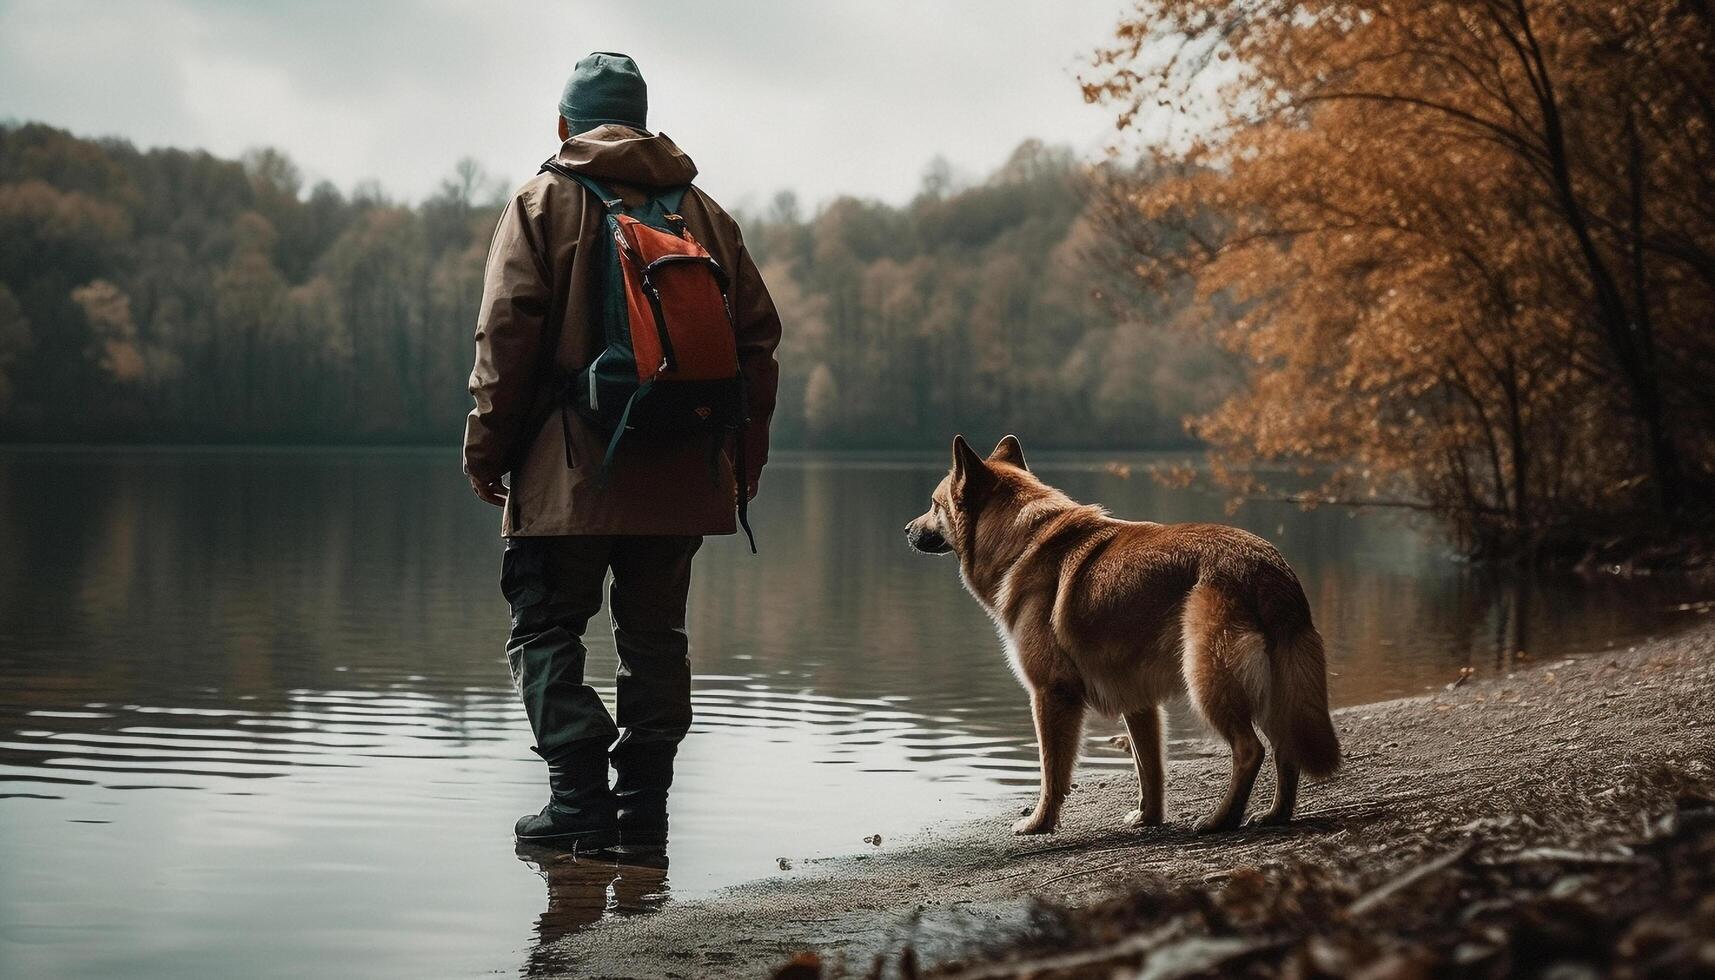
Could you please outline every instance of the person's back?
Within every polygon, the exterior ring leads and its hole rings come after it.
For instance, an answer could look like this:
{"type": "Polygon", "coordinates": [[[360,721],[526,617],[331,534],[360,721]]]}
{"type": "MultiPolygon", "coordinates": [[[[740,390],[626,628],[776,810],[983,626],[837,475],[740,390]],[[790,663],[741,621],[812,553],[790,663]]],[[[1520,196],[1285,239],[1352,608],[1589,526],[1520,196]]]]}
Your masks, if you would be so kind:
{"type": "Polygon", "coordinates": [[[464,467],[478,497],[504,507],[502,590],[513,611],[508,659],[549,774],[551,802],[515,827],[520,840],[554,841],[586,849],[616,845],[633,853],[659,850],[666,841],[666,800],[676,748],[691,723],[690,678],[685,618],[691,561],[704,535],[734,533],[738,492],[754,496],[765,460],[777,378],[778,316],[732,218],[693,185],[696,167],[666,136],[646,130],[646,94],[635,65],[624,55],[597,53],[580,61],[560,100],[560,152],[509,201],[491,245],[476,336],[477,354],[470,385],[476,404],[466,423],[464,467]],[[614,432],[573,395],[572,384],[604,350],[602,310],[614,280],[607,213],[678,196],[674,227],[707,249],[725,282],[746,414],[737,428],[708,435],[614,432]],[[584,679],[583,628],[601,606],[603,581],[613,573],[610,607],[619,655],[617,724],[584,679]],[[586,184],[615,196],[610,208],[586,184]]]}

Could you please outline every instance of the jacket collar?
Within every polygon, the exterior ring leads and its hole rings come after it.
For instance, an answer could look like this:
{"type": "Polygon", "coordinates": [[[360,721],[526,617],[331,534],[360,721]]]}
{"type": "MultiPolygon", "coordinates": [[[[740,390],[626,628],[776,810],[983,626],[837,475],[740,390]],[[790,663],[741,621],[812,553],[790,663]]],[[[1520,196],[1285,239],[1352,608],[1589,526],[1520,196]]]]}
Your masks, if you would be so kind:
{"type": "Polygon", "coordinates": [[[695,163],[664,133],[652,133],[617,124],[606,124],[573,136],[563,142],[555,159],[563,166],[594,179],[644,187],[674,187],[691,183],[698,173],[695,163]]]}

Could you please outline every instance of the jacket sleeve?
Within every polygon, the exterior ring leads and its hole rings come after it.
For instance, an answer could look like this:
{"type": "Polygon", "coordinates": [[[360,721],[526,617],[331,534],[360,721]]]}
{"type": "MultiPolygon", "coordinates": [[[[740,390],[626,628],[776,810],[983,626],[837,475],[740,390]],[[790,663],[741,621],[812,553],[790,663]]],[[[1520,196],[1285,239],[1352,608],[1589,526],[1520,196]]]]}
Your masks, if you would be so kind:
{"type": "Polygon", "coordinates": [[[528,199],[521,194],[509,201],[494,234],[486,264],[483,292],[475,334],[476,356],[468,387],[476,403],[467,417],[463,452],[465,472],[484,481],[496,481],[515,466],[519,451],[533,434],[525,430],[535,401],[551,287],[538,225],[532,219],[528,199]]]}
{"type": "Polygon", "coordinates": [[[781,338],[782,326],[773,301],[751,256],[741,240],[732,294],[740,363],[745,379],[749,421],[743,433],[747,484],[756,482],[767,460],[769,445],[769,429],[776,402],[779,371],[775,353],[781,338]]]}

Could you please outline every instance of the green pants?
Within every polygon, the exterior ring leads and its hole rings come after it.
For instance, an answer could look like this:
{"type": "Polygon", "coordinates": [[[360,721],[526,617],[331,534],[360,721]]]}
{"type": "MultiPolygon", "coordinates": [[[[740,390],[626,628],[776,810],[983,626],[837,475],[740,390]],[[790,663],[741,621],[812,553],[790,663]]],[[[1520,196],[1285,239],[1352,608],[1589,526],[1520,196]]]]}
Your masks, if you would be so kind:
{"type": "Polygon", "coordinates": [[[702,541],[699,537],[628,536],[509,537],[503,559],[502,590],[512,609],[512,626],[507,649],[509,665],[535,737],[535,750],[554,769],[567,766],[587,767],[599,760],[604,785],[608,754],[624,780],[627,758],[635,761],[636,776],[663,794],[671,777],[671,757],[692,722],[686,610],[692,560],[702,541]],[[581,638],[589,619],[601,609],[603,582],[612,571],[609,605],[619,659],[617,674],[617,724],[594,689],[584,682],[586,650],[581,638]]]}

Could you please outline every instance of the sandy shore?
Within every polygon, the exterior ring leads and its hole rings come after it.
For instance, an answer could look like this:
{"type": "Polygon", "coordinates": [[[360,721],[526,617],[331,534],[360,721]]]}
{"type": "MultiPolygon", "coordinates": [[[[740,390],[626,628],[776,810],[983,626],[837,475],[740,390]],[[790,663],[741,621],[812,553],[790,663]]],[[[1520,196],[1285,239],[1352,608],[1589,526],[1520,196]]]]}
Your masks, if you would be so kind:
{"type": "MultiPolygon", "coordinates": [[[[1085,773],[1056,836],[1019,838],[1008,833],[1019,800],[969,823],[935,828],[869,855],[813,863],[789,875],[733,887],[705,900],[670,903],[653,915],[611,919],[565,939],[536,959],[570,976],[767,976],[801,950],[816,951],[827,975],[893,975],[905,971],[1053,953],[1096,938],[1068,939],[1067,916],[1113,914],[1113,907],[1216,889],[1236,879],[1269,880],[1310,866],[1358,894],[1418,866],[1426,855],[1478,836],[1490,848],[1591,847],[1627,833],[1636,835],[1690,786],[1715,788],[1715,625],[1621,652],[1552,664],[1430,695],[1341,710],[1334,716],[1349,760],[1338,776],[1306,787],[1294,826],[1203,837],[1190,834],[1189,824],[1211,807],[1226,780],[1227,762],[1211,743],[1206,756],[1169,763],[1167,828],[1131,832],[1118,823],[1135,801],[1135,782],[1085,773]]],[[[1266,765],[1251,807],[1260,813],[1272,789],[1266,765]]]]}

